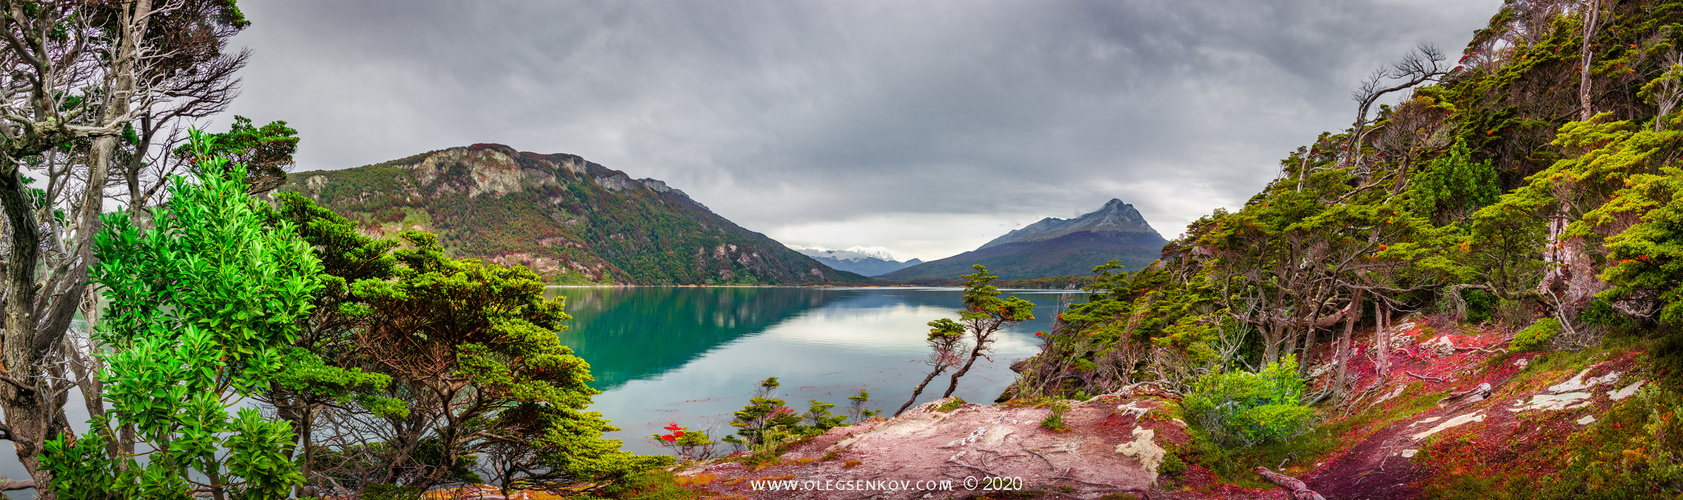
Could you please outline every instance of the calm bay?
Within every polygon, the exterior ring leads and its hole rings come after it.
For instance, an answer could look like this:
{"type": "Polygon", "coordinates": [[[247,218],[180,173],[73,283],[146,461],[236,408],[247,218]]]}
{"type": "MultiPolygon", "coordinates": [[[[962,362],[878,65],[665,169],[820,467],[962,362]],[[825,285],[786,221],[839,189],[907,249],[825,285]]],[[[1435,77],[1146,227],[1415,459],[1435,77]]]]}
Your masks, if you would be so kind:
{"type": "MultiPolygon", "coordinates": [[[[868,390],[872,398],[866,407],[890,412],[910,397],[912,388],[928,373],[926,337],[929,320],[955,316],[963,301],[960,288],[873,288],[685,287],[551,288],[550,294],[565,296],[570,319],[559,338],[590,364],[598,394],[592,407],[623,430],[608,435],[625,441],[625,449],[640,453],[661,453],[649,436],[672,422],[719,437],[732,433],[731,412],[742,409],[761,379],[774,375],[783,384],[775,395],[803,413],[812,399],[838,405],[830,411],[841,415],[858,390],[868,390]]],[[[1035,319],[1004,329],[989,358],[981,359],[961,381],[954,395],[973,402],[990,403],[1015,379],[1008,365],[1039,352],[1037,333],[1049,329],[1062,295],[1080,301],[1081,295],[1065,291],[1007,290],[1003,295],[1017,295],[1036,304],[1035,319]]],[[[926,388],[919,402],[936,400],[949,384],[945,373],[926,388]]]]}

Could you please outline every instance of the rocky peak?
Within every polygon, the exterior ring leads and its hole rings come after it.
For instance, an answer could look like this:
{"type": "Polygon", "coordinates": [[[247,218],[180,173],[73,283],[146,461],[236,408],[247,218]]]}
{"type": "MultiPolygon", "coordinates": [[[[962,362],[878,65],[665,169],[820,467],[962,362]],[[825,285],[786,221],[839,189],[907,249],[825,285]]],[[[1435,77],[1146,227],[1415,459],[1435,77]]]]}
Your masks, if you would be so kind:
{"type": "Polygon", "coordinates": [[[1009,243],[1018,243],[1048,240],[1079,232],[1114,233],[1157,233],[1134,207],[1118,199],[1113,198],[1100,208],[1094,211],[1073,219],[1046,218],[1024,227],[1010,232],[978,248],[983,249],[1009,243]]]}
{"type": "Polygon", "coordinates": [[[647,191],[675,198],[708,212],[707,208],[689,197],[686,193],[659,180],[650,178],[634,179],[624,172],[607,168],[571,154],[541,154],[518,151],[506,145],[483,143],[434,151],[395,163],[397,167],[411,170],[421,186],[452,192],[466,192],[470,197],[501,196],[517,192],[531,185],[554,185],[577,181],[590,182],[612,192],[647,191]]]}

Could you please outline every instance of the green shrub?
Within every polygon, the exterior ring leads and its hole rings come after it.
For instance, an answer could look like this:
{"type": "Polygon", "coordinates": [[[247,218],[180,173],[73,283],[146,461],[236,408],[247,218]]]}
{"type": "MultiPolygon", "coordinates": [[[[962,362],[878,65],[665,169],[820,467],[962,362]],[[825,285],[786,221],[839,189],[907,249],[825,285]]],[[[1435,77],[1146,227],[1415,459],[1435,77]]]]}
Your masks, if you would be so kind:
{"type": "Polygon", "coordinates": [[[1471,289],[1460,291],[1461,296],[1467,305],[1467,314],[1466,321],[1473,324],[1477,324],[1489,321],[1495,317],[1499,298],[1494,294],[1484,290],[1471,289]]]}
{"type": "Polygon", "coordinates": [[[414,487],[383,484],[370,485],[364,489],[359,497],[366,500],[420,500],[422,497],[422,492],[414,487]]]}
{"type": "Polygon", "coordinates": [[[961,398],[956,397],[951,400],[943,404],[936,408],[936,411],[943,412],[950,412],[956,410],[967,402],[961,398]]]}
{"type": "Polygon", "coordinates": [[[1047,417],[1041,421],[1040,426],[1045,429],[1057,432],[1067,431],[1070,428],[1062,421],[1062,417],[1068,409],[1067,403],[1057,402],[1050,405],[1051,411],[1047,417]]]}
{"type": "Polygon", "coordinates": [[[1526,351],[1538,349],[1551,340],[1561,331],[1561,326],[1558,320],[1554,318],[1543,318],[1516,334],[1510,345],[1517,351],[1526,351]]]}
{"type": "Polygon", "coordinates": [[[1197,418],[1211,438],[1225,446],[1248,447],[1297,435],[1309,430],[1314,411],[1300,402],[1305,383],[1297,376],[1298,366],[1294,356],[1288,355],[1281,362],[1271,363],[1259,373],[1239,371],[1206,374],[1194,382],[1192,390],[1181,402],[1188,415],[1197,418]]]}
{"type": "MultiPolygon", "coordinates": [[[[828,410],[836,405],[811,399],[808,412],[803,416],[785,404],[784,400],[772,397],[780,383],[775,376],[760,381],[759,388],[744,409],[734,413],[735,419],[729,424],[739,429],[736,436],[726,436],[719,440],[751,453],[745,462],[751,465],[775,464],[788,446],[823,433],[829,429],[844,425],[848,415],[833,415],[828,410]]],[[[853,397],[861,405],[868,395],[861,391],[861,395],[853,397]]],[[[674,432],[673,441],[691,435],[674,432]]],[[[674,424],[667,429],[676,431],[682,428],[674,424]]],[[[656,435],[656,439],[665,440],[664,436],[656,435]]]]}
{"type": "Polygon", "coordinates": [[[1610,301],[1599,297],[1592,300],[1581,314],[1580,323],[1587,325],[1594,325],[1604,327],[1616,336],[1639,336],[1647,331],[1641,328],[1641,324],[1637,322],[1635,318],[1616,309],[1610,301]]]}

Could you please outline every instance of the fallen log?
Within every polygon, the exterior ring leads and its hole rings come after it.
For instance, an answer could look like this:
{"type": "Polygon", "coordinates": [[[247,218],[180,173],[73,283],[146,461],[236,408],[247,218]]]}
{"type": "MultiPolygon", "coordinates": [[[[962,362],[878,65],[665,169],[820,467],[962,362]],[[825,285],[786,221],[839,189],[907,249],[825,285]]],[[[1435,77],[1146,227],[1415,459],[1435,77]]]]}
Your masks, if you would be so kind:
{"type": "Polygon", "coordinates": [[[1303,481],[1286,475],[1277,473],[1258,465],[1255,470],[1259,475],[1273,483],[1289,490],[1294,500],[1327,500],[1323,496],[1309,489],[1303,481]]]}
{"type": "Polygon", "coordinates": [[[1443,378],[1427,376],[1417,374],[1410,371],[1404,371],[1403,373],[1423,380],[1427,380],[1439,382],[1447,382],[1443,378]]]}
{"type": "Polygon", "coordinates": [[[0,491],[9,491],[29,489],[35,489],[35,484],[33,480],[22,480],[0,479],[0,491]]]}
{"type": "Polygon", "coordinates": [[[1484,382],[1477,386],[1464,391],[1450,393],[1450,395],[1442,399],[1438,403],[1439,407],[1480,401],[1488,397],[1492,393],[1492,388],[1488,382],[1484,382]]]}

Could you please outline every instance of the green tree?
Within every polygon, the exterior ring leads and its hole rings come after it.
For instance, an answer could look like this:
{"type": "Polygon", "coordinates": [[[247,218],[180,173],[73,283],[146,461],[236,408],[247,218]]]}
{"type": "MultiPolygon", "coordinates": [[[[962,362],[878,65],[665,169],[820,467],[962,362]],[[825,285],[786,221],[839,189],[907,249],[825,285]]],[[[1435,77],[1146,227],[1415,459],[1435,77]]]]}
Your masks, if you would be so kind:
{"type": "MultiPolygon", "coordinates": [[[[287,126],[286,121],[274,121],[261,127],[254,126],[249,118],[237,115],[228,132],[211,134],[206,137],[208,144],[208,154],[231,159],[232,163],[244,165],[247,170],[248,193],[259,194],[271,191],[287,181],[287,169],[293,165],[293,157],[299,141],[297,131],[287,126]]],[[[194,163],[194,169],[206,168],[204,164],[194,163]]]]}
{"type": "Polygon", "coordinates": [[[966,374],[978,358],[989,352],[999,330],[1021,322],[1033,319],[1033,303],[1018,297],[1000,298],[998,288],[989,283],[998,277],[989,275],[983,265],[974,265],[975,274],[964,275],[966,284],[963,299],[964,309],[959,311],[960,317],[958,322],[968,334],[971,350],[967,359],[951,376],[950,383],[942,398],[950,397],[955,390],[959,379],[966,374]]]}
{"type": "Polygon", "coordinates": [[[1416,213],[1429,216],[1437,215],[1439,221],[1458,221],[1466,218],[1478,209],[1495,201],[1501,193],[1496,170],[1490,160],[1474,161],[1466,140],[1458,140],[1451,146],[1447,155],[1427,164],[1428,168],[1416,175],[1412,186],[1416,213]]]}
{"type": "Polygon", "coordinates": [[[1612,286],[1600,297],[1629,305],[1629,309],[1645,310],[1662,322],[1674,325],[1683,323],[1683,197],[1676,194],[1683,191],[1683,170],[1666,166],[1662,175],[1647,174],[1633,177],[1629,188],[1618,197],[1624,203],[1637,206],[1643,214],[1640,221],[1618,234],[1606,239],[1611,266],[1599,276],[1612,286]]]}
{"type": "MultiPolygon", "coordinates": [[[[358,280],[391,278],[398,264],[389,252],[399,244],[395,240],[371,238],[357,233],[356,224],[293,192],[276,193],[277,207],[264,207],[264,220],[271,228],[289,224],[311,246],[323,265],[322,288],[314,297],[312,313],[300,321],[301,333],[288,351],[293,368],[276,377],[255,399],[274,407],[278,416],[289,423],[298,436],[298,447],[287,450],[289,458],[298,449],[306,485],[315,482],[316,419],[326,410],[352,401],[373,413],[400,416],[408,411],[399,399],[375,397],[391,382],[389,376],[365,371],[357,352],[356,330],[364,328],[372,312],[362,300],[351,293],[350,284],[358,280]]],[[[313,495],[308,486],[299,496],[313,495]]]]}
{"type": "Polygon", "coordinates": [[[312,309],[311,295],[320,289],[320,263],[288,223],[265,229],[257,203],[246,194],[243,166],[213,157],[198,185],[177,176],[170,186],[173,203],[154,212],[155,228],[142,232],[123,211],[104,216],[105,228],[93,239],[100,262],[92,268],[92,277],[109,302],[93,338],[106,349],[96,354],[109,368],[101,377],[110,410],[106,417],[93,419],[95,432],[73,443],[61,438],[48,442],[42,466],[54,472],[53,491],[70,498],[185,498],[198,491],[216,498],[280,498],[302,479],[297,467],[282,452],[293,444],[292,431],[285,423],[261,418],[255,408],[244,408],[231,417],[227,410],[234,397],[250,397],[280,374],[293,368],[286,348],[298,337],[298,321],[312,309]],[[149,446],[144,466],[132,458],[102,464],[106,444],[118,434],[113,424],[132,425],[139,440],[149,446]]]}
{"type": "Polygon", "coordinates": [[[618,480],[666,463],[667,457],[636,456],[620,450],[620,441],[602,438],[602,433],[616,430],[599,413],[586,410],[594,393],[588,364],[559,342],[556,332],[563,329],[562,299],[543,299],[544,285],[530,270],[446,258],[432,234],[411,232],[401,235],[408,247],[391,252],[399,264],[391,279],[362,279],[351,284],[351,293],[360,298],[371,313],[365,326],[356,330],[357,354],[369,371],[389,376],[392,384],[371,396],[400,399],[408,409],[407,413],[369,415],[390,439],[379,447],[383,473],[370,482],[429,488],[449,479],[478,453],[494,446],[524,446],[528,453],[518,466],[527,473],[518,480],[535,488],[618,480]],[[436,442],[436,455],[419,453],[427,442],[436,442]]]}
{"type": "Polygon", "coordinates": [[[738,428],[737,435],[742,437],[728,436],[722,440],[743,447],[758,453],[770,443],[770,447],[781,445],[777,438],[786,437],[799,427],[802,417],[793,409],[788,407],[783,399],[771,397],[780,384],[776,377],[769,377],[760,382],[759,387],[743,410],[734,413],[734,418],[730,425],[738,428]]]}
{"type": "Polygon", "coordinates": [[[750,401],[743,409],[734,413],[734,420],[729,424],[738,428],[737,436],[726,436],[723,441],[749,451],[755,461],[774,461],[784,445],[823,433],[829,429],[844,425],[847,415],[833,415],[828,411],[836,405],[812,399],[807,413],[803,415],[786,405],[784,400],[773,396],[780,383],[775,376],[761,381],[750,401]]]}

